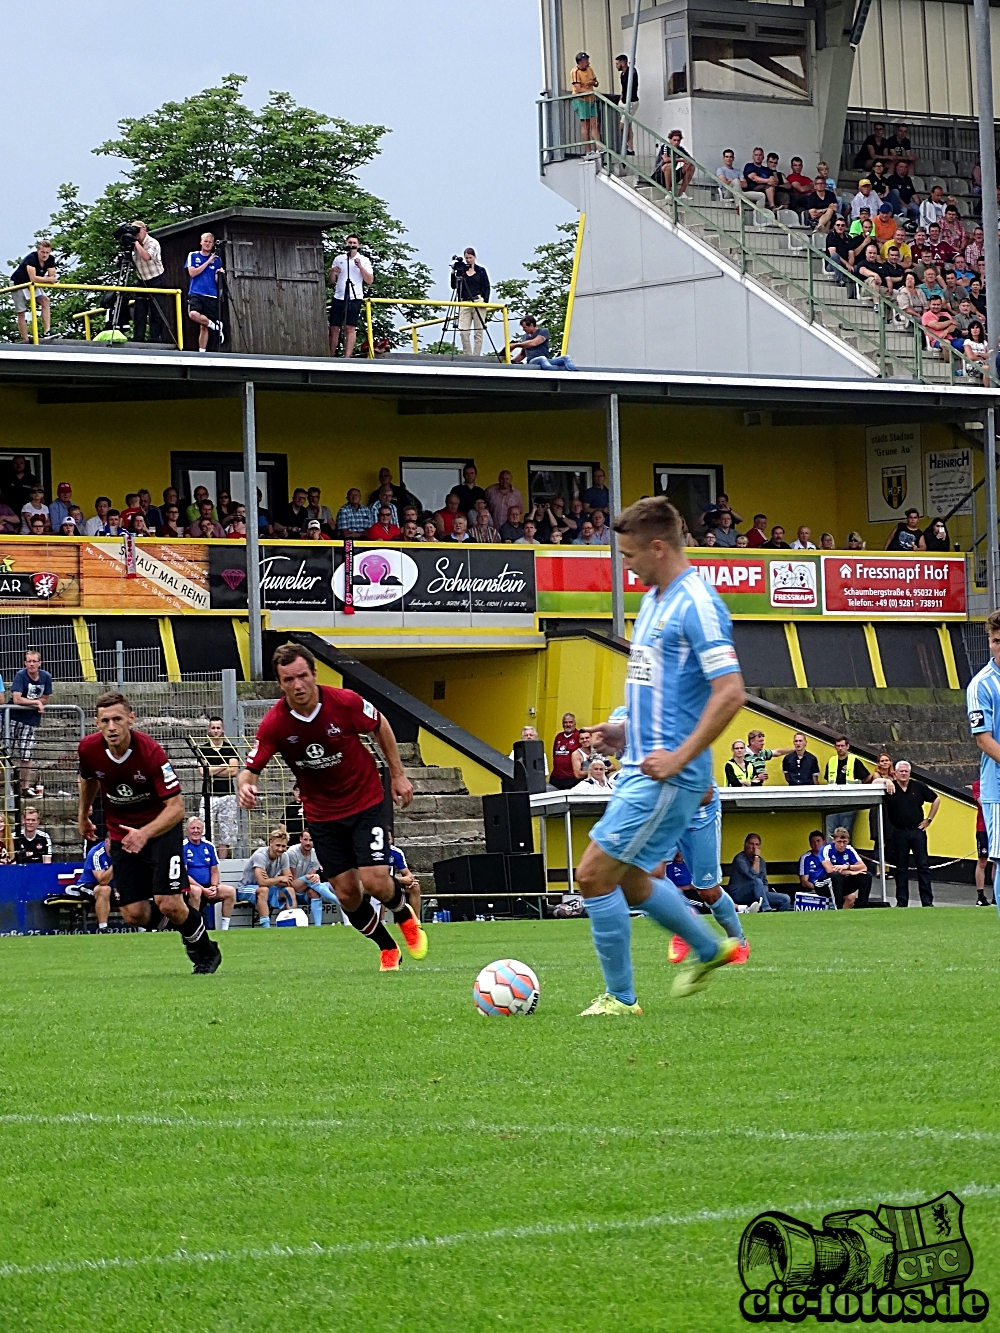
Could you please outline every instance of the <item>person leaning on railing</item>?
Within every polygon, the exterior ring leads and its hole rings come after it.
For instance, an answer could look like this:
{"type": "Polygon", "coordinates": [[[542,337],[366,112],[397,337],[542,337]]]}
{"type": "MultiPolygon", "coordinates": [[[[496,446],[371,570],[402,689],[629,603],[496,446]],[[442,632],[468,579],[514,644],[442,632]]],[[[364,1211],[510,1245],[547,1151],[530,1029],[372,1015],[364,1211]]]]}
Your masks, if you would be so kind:
{"type": "MultiPolygon", "coordinates": [[[[54,285],[57,281],[57,268],[50,241],[41,238],[36,244],[36,248],[22,259],[12,275],[11,285],[17,286],[21,284],[32,283],[44,286],[54,285]]],[[[32,340],[27,325],[27,312],[30,308],[30,291],[22,287],[12,295],[21,341],[26,343],[32,340]]],[[[36,295],[45,338],[50,336],[51,312],[49,297],[44,291],[37,291],[36,295]]]]}
{"type": "Polygon", "coordinates": [[[571,85],[574,97],[572,107],[580,122],[581,142],[595,148],[598,141],[597,101],[593,94],[599,85],[596,73],[590,64],[589,53],[582,51],[575,56],[575,64],[571,74],[571,85]]]}

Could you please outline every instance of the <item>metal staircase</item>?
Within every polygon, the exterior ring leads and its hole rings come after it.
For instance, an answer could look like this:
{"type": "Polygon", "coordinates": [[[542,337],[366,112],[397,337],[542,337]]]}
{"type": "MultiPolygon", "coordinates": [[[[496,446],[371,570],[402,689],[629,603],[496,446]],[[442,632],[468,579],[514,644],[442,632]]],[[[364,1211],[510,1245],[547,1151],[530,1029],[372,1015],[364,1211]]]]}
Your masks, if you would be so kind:
{"type": "Polygon", "coordinates": [[[582,142],[579,122],[570,97],[548,98],[539,103],[540,166],[576,157],[596,159],[598,168],[664,214],[676,228],[710,247],[725,261],[808,322],[819,325],[870,362],[878,377],[912,379],[925,384],[983,383],[983,367],[949,345],[929,350],[920,323],[838,264],[834,271],[824,249],[825,237],[799,226],[794,214],[784,210],[784,219],[752,204],[718,180],[684,149],[680,154],[632,116],[597,93],[598,142],[582,142]],[[676,164],[684,157],[694,163],[697,171],[687,192],[681,195],[676,164]],[[634,150],[625,151],[628,132],[634,150]]]}

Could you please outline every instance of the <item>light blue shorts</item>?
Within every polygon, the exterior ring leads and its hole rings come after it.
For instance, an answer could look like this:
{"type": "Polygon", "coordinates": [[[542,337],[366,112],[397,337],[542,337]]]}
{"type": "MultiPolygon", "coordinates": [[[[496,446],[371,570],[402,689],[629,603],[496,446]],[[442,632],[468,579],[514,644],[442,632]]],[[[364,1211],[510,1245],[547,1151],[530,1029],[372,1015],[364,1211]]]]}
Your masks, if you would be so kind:
{"type": "Polygon", "coordinates": [[[237,900],[243,902],[248,902],[255,903],[258,890],[257,886],[253,886],[244,884],[238,887],[237,892],[237,900]]]}
{"type": "Polygon", "coordinates": [[[697,811],[705,789],[682,786],[672,781],[658,782],[637,771],[629,771],[619,777],[605,813],[590,832],[591,839],[612,858],[650,872],[663,862],[673,858],[681,839],[697,811]]]}
{"type": "Polygon", "coordinates": [[[714,787],[712,802],[698,808],[687,829],[679,840],[679,847],[692,878],[692,888],[697,890],[714,888],[722,883],[722,873],[720,859],[721,827],[721,803],[718,790],[714,787]]]}
{"type": "Polygon", "coordinates": [[[984,821],[986,825],[988,854],[989,858],[995,862],[1000,862],[1000,804],[983,801],[982,806],[984,821]]]}

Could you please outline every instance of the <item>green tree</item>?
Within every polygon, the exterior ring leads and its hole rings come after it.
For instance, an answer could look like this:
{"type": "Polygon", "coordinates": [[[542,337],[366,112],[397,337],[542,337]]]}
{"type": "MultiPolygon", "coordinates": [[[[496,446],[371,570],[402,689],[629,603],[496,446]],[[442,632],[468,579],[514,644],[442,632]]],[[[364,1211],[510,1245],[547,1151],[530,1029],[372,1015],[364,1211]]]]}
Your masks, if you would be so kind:
{"type": "MultiPolygon", "coordinates": [[[[123,162],[122,174],[90,205],[80,200],[77,186],[61,185],[50,231],[63,279],[71,282],[112,282],[116,259],[115,226],[140,217],[152,228],[231,206],[243,206],[349,212],[375,265],[375,295],[407,300],[426,296],[432,276],[404,238],[406,229],[391,215],[384,201],[361,188],[356,172],[377,156],[386,126],[358,125],[299,106],[287,92],[272,92],[259,114],[243,102],[244,75],[230,74],[216,87],[208,88],[180,102],[168,102],[143,117],[120,120],[118,137],[101,144],[94,153],[123,162]]],[[[58,304],[60,323],[94,300],[83,294],[65,294],[58,304]]],[[[395,307],[376,316],[377,333],[394,340],[395,307]]],[[[344,237],[328,236],[326,258],[328,266],[344,237]]],[[[410,317],[420,308],[403,306],[401,313],[410,317]]]]}
{"type": "Polygon", "coordinates": [[[536,246],[533,258],[522,265],[530,277],[505,279],[496,284],[498,299],[505,301],[511,306],[512,337],[518,335],[517,321],[524,313],[533,313],[541,325],[549,329],[551,346],[556,353],[560,349],[565,323],[577,229],[577,223],[557,224],[558,239],[536,246]]]}

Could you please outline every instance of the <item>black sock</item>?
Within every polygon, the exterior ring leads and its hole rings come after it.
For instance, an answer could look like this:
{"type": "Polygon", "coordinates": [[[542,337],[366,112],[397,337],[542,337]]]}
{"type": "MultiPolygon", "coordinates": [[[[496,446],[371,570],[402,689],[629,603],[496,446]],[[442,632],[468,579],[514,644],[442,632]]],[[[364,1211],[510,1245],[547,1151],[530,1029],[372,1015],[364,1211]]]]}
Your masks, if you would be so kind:
{"type": "Polygon", "coordinates": [[[378,910],[369,897],[365,894],[360,908],[350,912],[344,912],[348,920],[354,928],[374,942],[381,951],[398,947],[390,934],[380,920],[378,910]]]}
{"type": "Polygon", "coordinates": [[[150,901],[149,905],[150,911],[150,918],[145,929],[150,932],[162,929],[165,918],[162,912],[154,901],[150,901]]]}
{"type": "Polygon", "coordinates": [[[190,954],[203,953],[208,936],[204,921],[200,914],[189,907],[187,918],[179,927],[185,947],[190,954]]]}
{"type": "Polygon", "coordinates": [[[383,905],[393,913],[397,925],[411,918],[416,919],[415,915],[409,905],[402,887],[393,880],[393,897],[383,905]]]}

